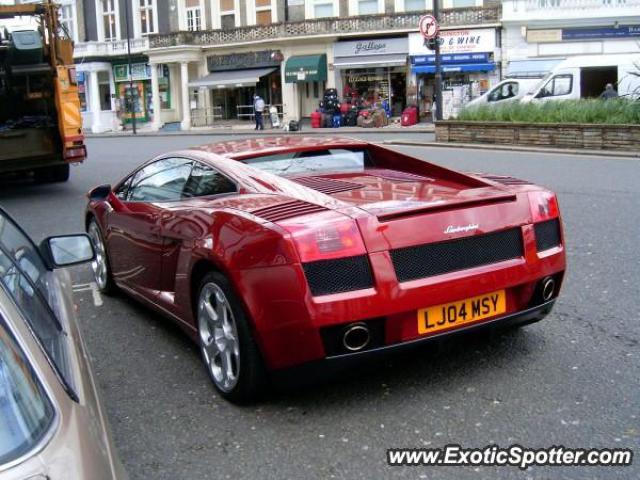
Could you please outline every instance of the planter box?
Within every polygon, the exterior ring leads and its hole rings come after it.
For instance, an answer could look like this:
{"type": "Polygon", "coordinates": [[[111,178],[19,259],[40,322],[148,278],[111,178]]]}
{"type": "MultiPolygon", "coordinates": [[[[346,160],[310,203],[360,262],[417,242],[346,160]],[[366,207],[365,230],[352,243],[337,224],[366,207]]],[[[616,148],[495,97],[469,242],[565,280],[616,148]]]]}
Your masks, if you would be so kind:
{"type": "Polygon", "coordinates": [[[435,131],[436,135],[436,141],[452,143],[475,143],[509,145],[550,147],[575,149],[640,151],[640,125],[567,124],[557,124],[494,122],[448,121],[441,121],[436,123],[435,131]]]}

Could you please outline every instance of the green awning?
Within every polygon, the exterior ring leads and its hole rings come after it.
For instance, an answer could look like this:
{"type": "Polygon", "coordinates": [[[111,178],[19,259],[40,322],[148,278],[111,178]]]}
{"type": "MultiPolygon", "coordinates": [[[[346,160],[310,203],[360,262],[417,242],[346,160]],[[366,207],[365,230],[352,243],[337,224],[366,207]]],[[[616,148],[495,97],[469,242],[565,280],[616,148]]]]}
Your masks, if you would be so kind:
{"type": "Polygon", "coordinates": [[[319,81],[327,81],[327,67],[326,54],[315,55],[295,56],[289,58],[286,62],[285,69],[285,82],[289,83],[319,81]]]}

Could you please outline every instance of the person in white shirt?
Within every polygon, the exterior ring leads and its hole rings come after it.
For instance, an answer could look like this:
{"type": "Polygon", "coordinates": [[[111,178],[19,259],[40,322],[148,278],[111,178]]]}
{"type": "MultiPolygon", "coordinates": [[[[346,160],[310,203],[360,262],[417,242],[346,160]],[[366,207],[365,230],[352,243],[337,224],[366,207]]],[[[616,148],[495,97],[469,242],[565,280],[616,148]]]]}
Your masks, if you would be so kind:
{"type": "Polygon", "coordinates": [[[254,113],[256,125],[254,130],[264,130],[263,114],[265,107],[265,102],[257,93],[254,97],[254,113]]]}

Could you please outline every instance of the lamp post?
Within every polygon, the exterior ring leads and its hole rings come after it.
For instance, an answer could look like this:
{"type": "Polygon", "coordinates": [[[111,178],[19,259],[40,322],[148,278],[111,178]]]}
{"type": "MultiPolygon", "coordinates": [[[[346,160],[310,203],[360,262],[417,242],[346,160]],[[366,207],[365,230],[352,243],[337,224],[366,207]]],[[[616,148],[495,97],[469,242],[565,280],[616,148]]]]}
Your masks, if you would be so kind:
{"type": "MultiPolygon", "coordinates": [[[[442,120],[442,113],[443,109],[442,100],[442,75],[441,66],[440,43],[440,38],[438,34],[435,38],[435,46],[434,50],[435,54],[435,92],[436,114],[436,120],[442,120]]],[[[433,0],[433,14],[437,23],[439,16],[439,0],[433,0]]]]}
{"type": "Polygon", "coordinates": [[[126,0],[126,6],[131,5],[131,8],[127,8],[125,12],[125,22],[127,42],[127,59],[128,65],[129,95],[128,93],[132,126],[132,130],[134,135],[137,133],[136,128],[136,114],[135,110],[133,88],[132,69],[131,50],[129,18],[129,13],[133,14],[133,6],[130,0],[126,0]]]}

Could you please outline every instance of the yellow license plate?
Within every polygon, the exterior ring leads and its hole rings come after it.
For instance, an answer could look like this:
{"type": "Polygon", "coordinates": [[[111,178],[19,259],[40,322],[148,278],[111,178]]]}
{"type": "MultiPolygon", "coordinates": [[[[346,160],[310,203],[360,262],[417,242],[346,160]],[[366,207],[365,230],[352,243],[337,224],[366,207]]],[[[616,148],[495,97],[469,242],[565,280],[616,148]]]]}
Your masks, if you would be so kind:
{"type": "Polygon", "coordinates": [[[428,334],[489,318],[506,312],[506,295],[504,290],[498,291],[478,296],[455,302],[430,307],[418,310],[418,332],[421,334],[428,334]]]}

